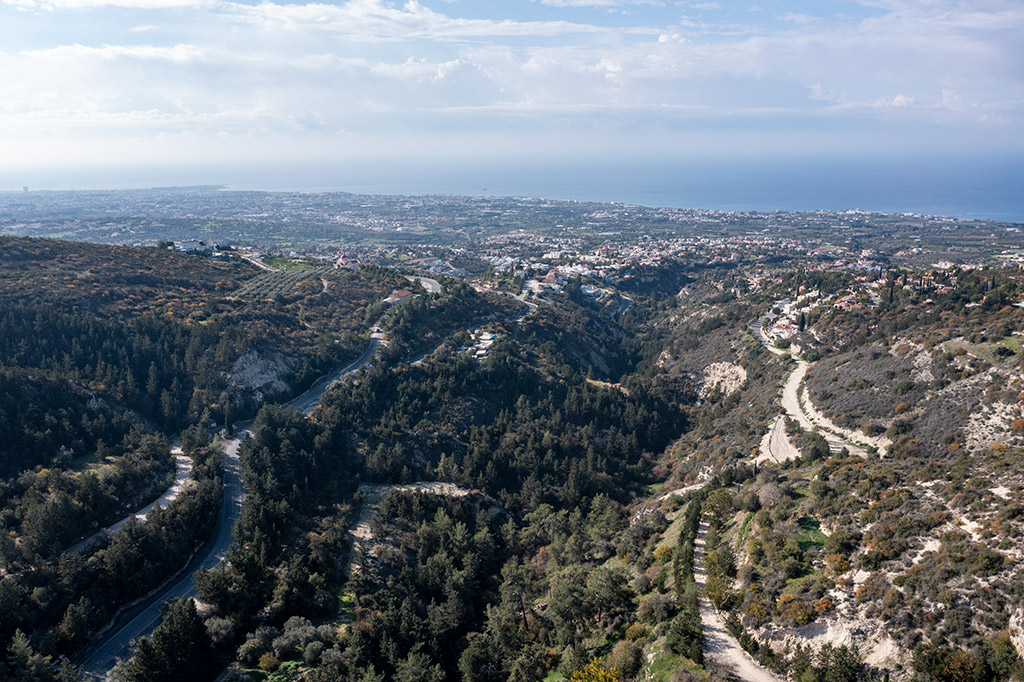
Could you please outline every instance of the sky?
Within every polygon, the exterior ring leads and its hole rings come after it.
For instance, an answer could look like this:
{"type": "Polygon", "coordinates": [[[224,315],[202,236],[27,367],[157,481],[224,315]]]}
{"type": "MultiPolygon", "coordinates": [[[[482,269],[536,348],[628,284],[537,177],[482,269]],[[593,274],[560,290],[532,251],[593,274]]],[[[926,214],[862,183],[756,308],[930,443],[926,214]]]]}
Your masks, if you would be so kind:
{"type": "Polygon", "coordinates": [[[161,164],[272,164],[345,159],[387,158],[392,160],[539,158],[578,159],[845,157],[1019,156],[1024,150],[1024,8],[1022,0],[562,0],[339,0],[335,2],[190,0],[0,0],[0,172],[16,172],[42,168],[86,169],[161,164]]]}

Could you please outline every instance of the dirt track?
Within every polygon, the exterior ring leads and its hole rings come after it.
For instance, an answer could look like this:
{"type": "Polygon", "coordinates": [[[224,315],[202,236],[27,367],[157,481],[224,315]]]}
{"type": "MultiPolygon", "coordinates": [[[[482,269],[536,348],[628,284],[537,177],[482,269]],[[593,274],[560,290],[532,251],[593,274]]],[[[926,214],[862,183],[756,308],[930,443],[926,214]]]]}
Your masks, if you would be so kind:
{"type": "Polygon", "coordinates": [[[694,576],[698,587],[702,593],[700,600],[700,611],[705,639],[705,654],[730,670],[739,678],[748,682],[783,682],[783,680],[761,666],[744,651],[737,640],[730,635],[716,609],[703,594],[705,579],[704,569],[705,537],[707,530],[707,523],[701,523],[694,549],[694,576]]]}

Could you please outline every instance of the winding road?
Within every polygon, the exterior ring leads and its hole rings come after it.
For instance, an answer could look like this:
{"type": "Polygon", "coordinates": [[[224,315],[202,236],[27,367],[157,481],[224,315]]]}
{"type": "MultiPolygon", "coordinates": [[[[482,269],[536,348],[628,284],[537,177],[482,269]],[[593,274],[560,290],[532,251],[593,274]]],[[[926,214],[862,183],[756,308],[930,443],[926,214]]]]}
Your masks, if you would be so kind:
{"type": "MultiPolygon", "coordinates": [[[[194,577],[200,569],[211,569],[219,566],[233,542],[233,526],[241,512],[244,495],[239,469],[238,449],[243,439],[250,433],[251,422],[238,425],[237,436],[222,442],[224,462],[223,501],[214,536],[205,550],[191,562],[181,574],[130,611],[127,622],[119,623],[105,641],[90,650],[82,662],[83,672],[96,679],[104,679],[118,661],[126,659],[132,655],[135,640],[152,632],[162,620],[161,606],[166,600],[197,596],[194,577]]],[[[346,366],[323,377],[304,393],[287,403],[309,415],[316,409],[322,396],[334,382],[370,364],[376,355],[385,335],[375,326],[366,349],[358,358],[346,366]]],[[[185,470],[180,460],[185,458],[181,454],[175,484],[159,500],[134,515],[143,514],[158,504],[165,506],[176,498],[185,482],[177,479],[187,475],[192,463],[185,470]]],[[[425,277],[410,277],[410,281],[417,281],[431,293],[438,293],[442,288],[436,280],[425,277]]],[[[432,492],[434,484],[415,484],[409,488],[424,487],[432,492]]],[[[120,527],[127,518],[114,525],[120,527]]]]}
{"type": "MultiPolygon", "coordinates": [[[[804,381],[811,364],[788,351],[776,348],[770,338],[764,333],[762,319],[750,324],[750,331],[763,343],[767,350],[777,355],[793,357],[798,366],[788,377],[782,389],[780,403],[786,415],[796,420],[805,431],[817,431],[826,439],[830,452],[835,453],[845,448],[851,454],[867,458],[872,447],[884,458],[889,444],[885,439],[866,436],[840,427],[818,411],[811,402],[804,381]]],[[[770,423],[768,432],[762,440],[759,454],[756,461],[770,460],[780,462],[799,456],[785,432],[784,420],[780,414],[770,423]]]]}
{"type": "Polygon", "coordinates": [[[88,548],[93,542],[118,530],[132,518],[144,521],[147,515],[156,508],[163,508],[169,505],[189,486],[192,460],[183,454],[179,443],[172,447],[171,452],[175,457],[175,474],[172,484],[154,501],[148,505],[70,546],[65,552],[72,554],[79,554],[88,548]]]}
{"type": "Polygon", "coordinates": [[[196,590],[193,580],[195,573],[202,568],[209,569],[217,567],[225,556],[233,541],[232,533],[234,522],[240,514],[244,495],[239,474],[238,449],[241,439],[249,431],[243,431],[239,437],[224,442],[224,497],[213,540],[205,552],[193,560],[186,569],[184,575],[153,595],[141,606],[132,611],[133,617],[117,629],[82,662],[83,673],[103,680],[119,659],[125,659],[131,656],[135,641],[138,637],[149,635],[162,620],[161,606],[166,600],[195,596],[196,590]]]}
{"type": "MultiPolygon", "coordinates": [[[[233,526],[241,512],[244,494],[239,472],[238,447],[251,428],[250,422],[238,425],[238,436],[222,443],[224,456],[223,501],[213,540],[204,551],[191,562],[180,577],[152,595],[129,613],[130,621],[119,623],[106,640],[91,650],[82,662],[83,672],[96,679],[104,679],[119,659],[126,659],[131,656],[136,638],[149,635],[162,620],[161,606],[166,600],[196,596],[194,574],[202,568],[211,569],[220,565],[233,541],[233,526]]],[[[372,335],[367,348],[359,358],[343,368],[324,377],[306,392],[288,403],[308,414],[316,408],[321,397],[334,381],[369,364],[375,355],[384,335],[377,332],[372,335]]]]}
{"type": "Polygon", "coordinates": [[[406,279],[412,282],[417,282],[430,293],[433,294],[440,293],[441,289],[441,285],[434,279],[428,277],[422,276],[406,275],[406,279]]]}

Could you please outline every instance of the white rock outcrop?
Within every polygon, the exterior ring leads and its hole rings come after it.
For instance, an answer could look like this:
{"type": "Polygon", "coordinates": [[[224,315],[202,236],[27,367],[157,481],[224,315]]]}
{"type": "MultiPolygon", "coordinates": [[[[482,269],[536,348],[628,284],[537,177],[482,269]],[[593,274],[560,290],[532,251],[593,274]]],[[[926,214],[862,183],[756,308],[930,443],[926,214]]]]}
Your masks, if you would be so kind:
{"type": "Polygon", "coordinates": [[[737,364],[725,362],[717,362],[709,365],[702,371],[701,385],[699,393],[702,399],[709,395],[717,389],[722,395],[726,396],[739,389],[747,379],[747,373],[745,369],[737,364]]]}
{"type": "Polygon", "coordinates": [[[286,393],[290,389],[284,379],[290,372],[295,363],[285,358],[279,354],[263,355],[256,351],[250,351],[241,356],[234,364],[228,374],[228,382],[238,387],[252,389],[262,396],[286,393]]]}
{"type": "Polygon", "coordinates": [[[1009,623],[1009,631],[1011,640],[1020,656],[1024,658],[1024,607],[1020,607],[1011,617],[1009,623]]]}

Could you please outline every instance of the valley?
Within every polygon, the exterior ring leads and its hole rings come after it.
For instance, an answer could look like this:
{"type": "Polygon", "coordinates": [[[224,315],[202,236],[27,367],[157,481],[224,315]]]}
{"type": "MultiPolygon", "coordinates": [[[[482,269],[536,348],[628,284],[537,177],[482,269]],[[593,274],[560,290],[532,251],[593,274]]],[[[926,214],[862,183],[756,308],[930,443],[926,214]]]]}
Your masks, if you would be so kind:
{"type": "MultiPolygon", "coordinates": [[[[708,680],[1014,680],[1024,675],[1019,647],[1024,555],[1024,356],[1024,273],[1004,256],[1016,232],[963,256],[972,225],[932,234],[930,217],[913,225],[922,251],[911,254],[882,231],[909,229],[907,217],[857,215],[856,224],[835,232],[776,216],[717,215],[697,229],[667,221],[654,232],[607,235],[609,221],[653,219],[647,209],[572,207],[600,220],[552,229],[545,221],[570,207],[519,202],[539,222],[512,229],[487,222],[455,239],[446,226],[453,215],[490,210],[479,199],[426,204],[436,226],[396,242],[316,237],[282,252],[249,244],[185,252],[173,244],[125,247],[21,237],[0,237],[0,378],[4,391],[0,496],[0,629],[3,679],[215,680],[578,680],[588,669],[622,682],[708,680]]],[[[381,201],[394,220],[406,209],[381,201]]]]}

